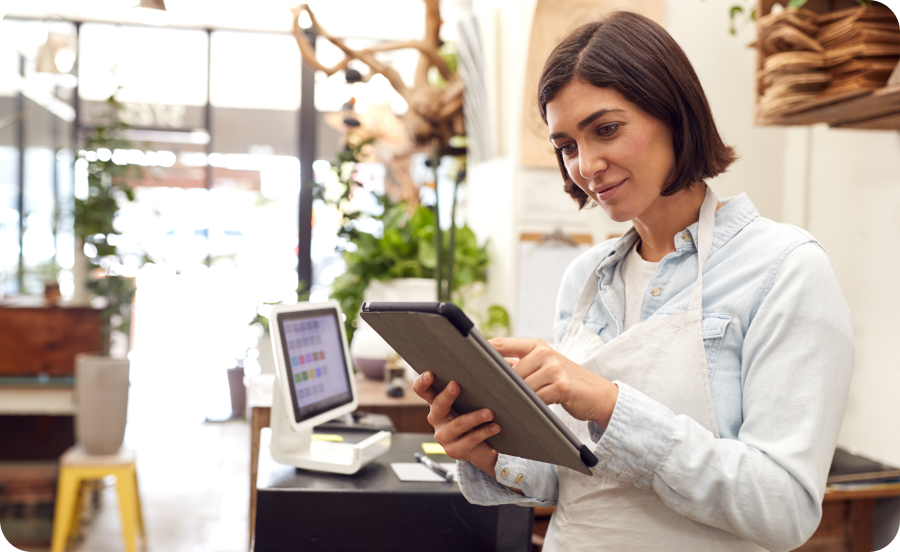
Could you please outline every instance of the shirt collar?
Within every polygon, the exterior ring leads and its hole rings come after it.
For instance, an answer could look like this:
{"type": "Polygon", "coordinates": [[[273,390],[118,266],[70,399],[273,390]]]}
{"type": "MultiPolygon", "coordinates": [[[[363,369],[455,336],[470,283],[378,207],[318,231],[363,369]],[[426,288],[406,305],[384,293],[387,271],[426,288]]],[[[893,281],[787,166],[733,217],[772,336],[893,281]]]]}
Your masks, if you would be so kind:
{"type": "MultiPolygon", "coordinates": [[[[710,255],[723,246],[753,220],[759,216],[758,212],[752,202],[744,192],[736,196],[720,199],[724,206],[715,213],[715,223],[713,239],[710,255]]],[[[607,255],[597,268],[598,272],[603,268],[612,264],[616,264],[625,257],[639,238],[636,229],[632,227],[614,243],[607,255]]],[[[699,222],[695,222],[685,229],[676,233],[673,239],[677,250],[695,249],[699,226],[699,222]],[[681,236],[685,232],[690,233],[692,239],[686,242],[681,236]]]]}
{"type": "MultiPolygon", "coordinates": [[[[752,202],[744,192],[736,196],[720,199],[724,206],[715,212],[714,232],[711,246],[710,255],[723,246],[753,220],[760,216],[752,202]]],[[[674,237],[676,249],[696,249],[696,241],[699,229],[699,222],[695,222],[683,231],[678,233],[674,237]],[[682,232],[689,232],[692,238],[689,242],[681,238],[682,232]]]]}

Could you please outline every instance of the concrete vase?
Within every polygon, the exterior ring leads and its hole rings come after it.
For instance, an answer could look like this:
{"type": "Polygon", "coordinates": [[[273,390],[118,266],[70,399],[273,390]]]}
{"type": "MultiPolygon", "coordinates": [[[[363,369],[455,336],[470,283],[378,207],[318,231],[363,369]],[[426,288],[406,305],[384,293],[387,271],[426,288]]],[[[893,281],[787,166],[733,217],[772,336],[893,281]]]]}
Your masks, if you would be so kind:
{"type": "Polygon", "coordinates": [[[115,454],[121,446],[124,438],[127,416],[130,362],[126,359],[121,359],[82,353],[75,356],[75,436],[89,454],[100,455],[115,454]]]}

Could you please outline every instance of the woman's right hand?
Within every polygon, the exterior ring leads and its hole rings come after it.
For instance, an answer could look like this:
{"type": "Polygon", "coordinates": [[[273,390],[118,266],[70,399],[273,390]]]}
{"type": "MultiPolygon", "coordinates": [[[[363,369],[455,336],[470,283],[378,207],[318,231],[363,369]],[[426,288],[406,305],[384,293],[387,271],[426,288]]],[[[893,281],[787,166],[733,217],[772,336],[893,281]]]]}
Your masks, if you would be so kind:
{"type": "Polygon", "coordinates": [[[488,423],[494,416],[489,409],[481,409],[458,417],[451,412],[452,404],[461,392],[458,383],[452,381],[438,394],[432,386],[434,380],[432,372],[425,372],[418,376],[413,384],[413,390],[431,406],[427,420],[435,429],[434,438],[451,458],[468,461],[492,477],[497,460],[498,453],[483,440],[500,432],[500,426],[495,423],[488,423]]]}

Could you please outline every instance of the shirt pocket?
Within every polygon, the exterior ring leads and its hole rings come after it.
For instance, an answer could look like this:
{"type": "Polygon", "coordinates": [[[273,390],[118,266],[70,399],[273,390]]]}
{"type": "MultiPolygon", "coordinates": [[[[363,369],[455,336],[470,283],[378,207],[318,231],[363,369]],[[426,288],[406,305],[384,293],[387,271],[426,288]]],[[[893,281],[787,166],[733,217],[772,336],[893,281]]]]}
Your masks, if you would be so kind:
{"type": "Polygon", "coordinates": [[[724,314],[712,313],[703,313],[703,318],[701,323],[702,335],[707,361],[708,375],[711,382],[714,375],[719,353],[725,334],[728,325],[733,316],[724,314]]]}

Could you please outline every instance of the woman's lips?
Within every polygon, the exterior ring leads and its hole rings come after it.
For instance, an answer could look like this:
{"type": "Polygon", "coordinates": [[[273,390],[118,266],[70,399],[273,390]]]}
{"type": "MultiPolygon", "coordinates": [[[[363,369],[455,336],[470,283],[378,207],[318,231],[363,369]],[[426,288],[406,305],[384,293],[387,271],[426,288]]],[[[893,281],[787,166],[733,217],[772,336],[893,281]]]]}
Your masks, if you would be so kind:
{"type": "Polygon", "coordinates": [[[597,193],[598,199],[602,201],[606,201],[610,199],[614,196],[624,183],[626,179],[617,184],[603,189],[597,193]]]}

